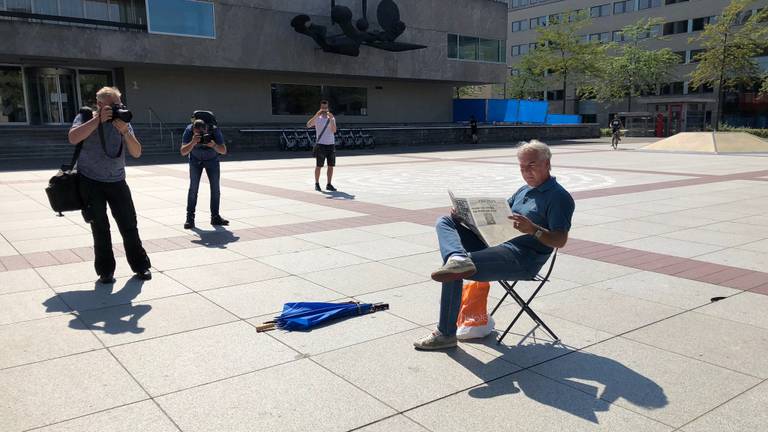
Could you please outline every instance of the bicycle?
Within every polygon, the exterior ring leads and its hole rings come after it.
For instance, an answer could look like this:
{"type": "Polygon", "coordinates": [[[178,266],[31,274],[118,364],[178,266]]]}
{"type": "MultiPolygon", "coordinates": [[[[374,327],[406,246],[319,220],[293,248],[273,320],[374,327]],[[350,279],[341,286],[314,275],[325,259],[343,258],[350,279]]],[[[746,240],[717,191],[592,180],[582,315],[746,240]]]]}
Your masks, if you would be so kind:
{"type": "Polygon", "coordinates": [[[612,134],[612,138],[611,145],[614,150],[617,150],[618,146],[618,144],[621,140],[620,135],[620,130],[614,130],[612,134]]]}

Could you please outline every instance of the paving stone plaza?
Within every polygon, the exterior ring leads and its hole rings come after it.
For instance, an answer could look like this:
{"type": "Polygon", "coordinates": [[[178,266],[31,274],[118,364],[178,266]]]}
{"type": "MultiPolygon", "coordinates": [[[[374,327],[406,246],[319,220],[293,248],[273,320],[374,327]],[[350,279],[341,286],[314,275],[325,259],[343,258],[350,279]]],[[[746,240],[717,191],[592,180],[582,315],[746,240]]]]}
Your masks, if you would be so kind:
{"type": "MultiPolygon", "coordinates": [[[[232,222],[226,229],[209,226],[207,181],[201,184],[196,231],[183,230],[189,169],[181,158],[171,163],[132,165],[126,171],[139,217],[139,231],[152,263],[152,281],[134,279],[124,258],[119,258],[114,286],[95,283],[91,233],[78,212],[55,218],[43,191],[53,169],[0,171],[0,431],[391,431],[763,431],[768,414],[768,157],[757,155],[722,155],[637,151],[643,142],[629,140],[613,152],[605,140],[573,141],[553,144],[553,173],[577,200],[569,244],[559,253],[552,277],[533,305],[562,340],[557,344],[525,316],[499,346],[492,337],[439,352],[414,351],[412,342],[434,329],[438,316],[440,286],[428,277],[441,263],[434,230],[435,218],[448,212],[447,188],[461,194],[510,196],[522,183],[513,146],[374,153],[351,156],[340,152],[332,193],[313,192],[313,158],[226,160],[222,164],[222,215],[232,222]],[[286,301],[347,301],[388,302],[391,309],[303,332],[256,332],[255,327],[278,313],[286,301]]],[[[512,301],[494,315],[502,331],[519,309],[512,301]]],[[[504,294],[500,286],[492,286],[489,306],[504,294]]],[[[125,255],[117,242],[116,257],[125,255]]]]}

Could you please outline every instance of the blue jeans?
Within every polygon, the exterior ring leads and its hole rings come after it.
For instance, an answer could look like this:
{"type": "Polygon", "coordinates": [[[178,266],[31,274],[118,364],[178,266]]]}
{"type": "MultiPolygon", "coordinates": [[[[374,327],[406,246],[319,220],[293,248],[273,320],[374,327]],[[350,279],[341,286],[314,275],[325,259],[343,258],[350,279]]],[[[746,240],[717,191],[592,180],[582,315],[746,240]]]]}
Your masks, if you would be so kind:
{"type": "MultiPolygon", "coordinates": [[[[440,250],[444,264],[451,255],[464,255],[470,257],[477,269],[477,273],[470,278],[475,281],[522,280],[533,279],[541,266],[520,260],[522,251],[515,246],[508,243],[492,247],[488,247],[471,231],[448,216],[443,216],[436,222],[436,228],[440,250]]],[[[458,313],[461,303],[463,280],[442,283],[438,329],[443,335],[451,336],[456,334],[458,313]]]]}
{"type": "Polygon", "coordinates": [[[220,196],[220,163],[218,158],[207,160],[199,160],[191,156],[189,160],[190,182],[187,203],[187,220],[194,220],[195,210],[197,202],[199,185],[203,169],[205,169],[210,185],[210,191],[211,199],[210,206],[211,218],[219,216],[220,196]]]}

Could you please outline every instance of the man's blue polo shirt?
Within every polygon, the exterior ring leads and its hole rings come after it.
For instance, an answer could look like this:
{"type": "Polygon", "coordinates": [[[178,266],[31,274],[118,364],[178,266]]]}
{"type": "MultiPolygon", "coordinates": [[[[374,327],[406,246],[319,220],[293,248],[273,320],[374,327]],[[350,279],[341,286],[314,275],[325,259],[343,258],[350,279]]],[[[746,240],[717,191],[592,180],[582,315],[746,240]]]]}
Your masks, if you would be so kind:
{"type": "MultiPolygon", "coordinates": [[[[189,155],[191,159],[202,160],[208,160],[217,159],[219,155],[215,150],[203,144],[197,144],[189,155]]],[[[191,124],[186,127],[182,137],[182,143],[188,143],[192,140],[193,134],[193,125],[191,124]]],[[[219,144],[224,144],[224,138],[221,131],[217,126],[213,130],[213,140],[219,144]]]]}
{"type": "MultiPolygon", "coordinates": [[[[536,188],[526,185],[520,188],[508,201],[512,212],[525,216],[535,224],[550,231],[566,232],[570,230],[572,217],[576,205],[571,195],[557,182],[555,177],[551,177],[536,188]]],[[[539,267],[546,262],[553,249],[543,244],[532,235],[525,235],[514,239],[504,244],[506,246],[521,252],[519,258],[522,264],[531,264],[539,267]]]]}

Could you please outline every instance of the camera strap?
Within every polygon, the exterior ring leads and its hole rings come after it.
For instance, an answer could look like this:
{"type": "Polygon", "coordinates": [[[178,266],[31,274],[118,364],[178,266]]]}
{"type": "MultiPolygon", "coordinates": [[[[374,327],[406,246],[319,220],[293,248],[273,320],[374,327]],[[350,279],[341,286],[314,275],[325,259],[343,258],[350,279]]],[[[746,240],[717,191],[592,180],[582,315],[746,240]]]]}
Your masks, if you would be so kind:
{"type": "Polygon", "coordinates": [[[121,136],[120,148],[116,156],[110,156],[106,148],[105,137],[103,128],[103,124],[99,121],[98,125],[98,129],[101,146],[105,155],[109,158],[114,159],[120,158],[122,154],[123,148],[123,137],[121,136]]]}
{"type": "Polygon", "coordinates": [[[330,123],[330,118],[328,118],[326,123],[325,125],[318,136],[317,135],[316,141],[318,144],[328,127],[330,123]]]}

